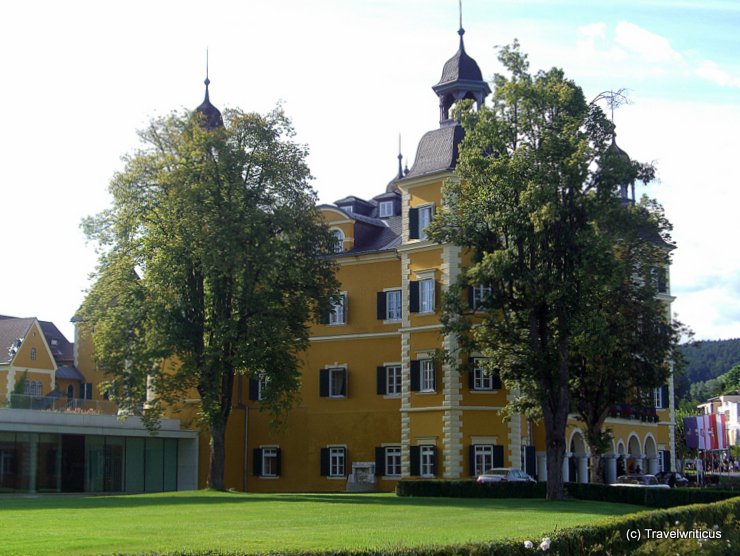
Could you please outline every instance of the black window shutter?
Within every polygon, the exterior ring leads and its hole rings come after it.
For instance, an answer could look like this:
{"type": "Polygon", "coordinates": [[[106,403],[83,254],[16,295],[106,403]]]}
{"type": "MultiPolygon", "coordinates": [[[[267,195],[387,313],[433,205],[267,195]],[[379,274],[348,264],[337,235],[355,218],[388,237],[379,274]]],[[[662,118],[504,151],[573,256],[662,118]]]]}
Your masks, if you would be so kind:
{"type": "Polygon", "coordinates": [[[492,380],[492,388],[495,389],[501,389],[502,387],[502,383],[500,375],[500,373],[498,370],[494,370],[491,376],[492,380]]]}
{"type": "Polygon", "coordinates": [[[321,448],[320,455],[320,476],[328,476],[330,471],[330,455],[329,448],[321,448]]]}
{"type": "Polygon", "coordinates": [[[319,324],[328,325],[330,321],[330,313],[325,313],[319,316],[319,324]]]}
{"type": "Polygon", "coordinates": [[[497,468],[500,467],[504,467],[504,447],[501,445],[493,445],[493,467],[497,468]]]}
{"type": "Polygon", "coordinates": [[[377,395],[383,395],[387,394],[386,373],[386,368],[383,366],[378,366],[377,369],[376,381],[377,383],[377,395]]]}
{"type": "Polygon", "coordinates": [[[532,477],[536,479],[536,451],[534,446],[525,446],[525,471],[532,477]]]}
{"type": "Polygon", "coordinates": [[[469,469],[471,477],[476,475],[475,464],[475,450],[476,446],[474,445],[470,445],[469,448],[469,469]]]}
{"type": "Polygon", "coordinates": [[[255,448],[253,451],[253,475],[258,476],[262,475],[262,450],[259,448],[255,448]]]}
{"type": "Polygon", "coordinates": [[[320,369],[320,397],[329,397],[329,369],[320,369]]]}
{"type": "Polygon", "coordinates": [[[410,476],[420,476],[420,446],[410,446],[410,476]]]}
{"type": "Polygon", "coordinates": [[[280,476],[281,474],[281,463],[282,465],[281,449],[277,447],[276,452],[276,475],[280,476]]]}
{"type": "Polygon", "coordinates": [[[419,208],[409,208],[409,239],[419,239],[419,208]]]}
{"type": "Polygon", "coordinates": [[[474,286],[468,286],[467,290],[468,306],[471,310],[475,310],[474,301],[474,286]]]}
{"type": "Polygon", "coordinates": [[[249,400],[256,401],[258,400],[259,386],[259,382],[257,379],[251,378],[249,380],[249,400]]]}
{"type": "Polygon", "coordinates": [[[666,383],[665,385],[661,386],[661,409],[665,409],[669,407],[669,387],[666,383]]]}
{"type": "Polygon", "coordinates": [[[436,363],[433,362],[432,377],[432,390],[436,392],[437,380],[437,376],[438,372],[436,363]]]}
{"type": "Polygon", "coordinates": [[[386,292],[377,292],[377,320],[386,320],[387,313],[386,308],[386,292]]]}
{"type": "Polygon", "coordinates": [[[418,360],[410,360],[410,373],[411,391],[416,391],[417,393],[420,389],[421,367],[421,362],[418,360]]]}
{"type": "Polygon", "coordinates": [[[409,311],[413,313],[419,313],[419,281],[409,281],[409,311]]]}
{"type": "Polygon", "coordinates": [[[376,476],[381,477],[385,475],[385,447],[375,447],[375,472],[376,476]]]}
{"type": "Polygon", "coordinates": [[[437,456],[437,448],[436,446],[432,446],[432,475],[436,477],[438,473],[437,456]]]}
{"type": "Polygon", "coordinates": [[[670,451],[665,450],[661,451],[661,452],[663,471],[670,471],[671,469],[670,455],[670,451]]]}

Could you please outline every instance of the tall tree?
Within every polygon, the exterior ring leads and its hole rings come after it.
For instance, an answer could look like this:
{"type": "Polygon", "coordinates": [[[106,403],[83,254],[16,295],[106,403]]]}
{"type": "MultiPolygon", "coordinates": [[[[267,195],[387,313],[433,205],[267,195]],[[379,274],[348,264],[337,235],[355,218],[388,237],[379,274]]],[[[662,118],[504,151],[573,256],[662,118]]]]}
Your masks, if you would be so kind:
{"type": "Polygon", "coordinates": [[[545,427],[549,500],[563,498],[562,466],[566,448],[565,431],[570,408],[570,390],[573,341],[577,322],[586,309],[584,291],[592,272],[602,272],[611,265],[596,223],[603,209],[615,207],[617,186],[630,178],[619,165],[601,168],[598,163],[607,155],[614,128],[597,105],[586,101],[581,89],[556,68],[530,75],[527,58],[515,43],[501,49],[499,58],[509,75],[495,75],[492,107],[464,111],[460,117],[466,130],[457,165],[457,180],[449,180],[444,189],[444,204],[429,233],[435,240],[452,242],[472,251],[472,263],[446,298],[444,322],[447,332],[459,334],[462,349],[480,350],[492,368],[499,370],[508,388],[518,395],[512,407],[542,418],[545,427]],[[472,315],[464,313],[458,287],[477,284],[491,286],[484,310],[472,315]]]}
{"type": "Polygon", "coordinates": [[[665,274],[669,261],[669,225],[659,205],[644,199],[637,206],[628,201],[621,206],[602,211],[598,229],[604,256],[603,271],[590,273],[586,278],[582,292],[585,307],[574,324],[571,371],[571,392],[577,414],[584,423],[592,458],[591,482],[601,482],[600,459],[609,446],[611,431],[604,429],[604,423],[614,405],[625,401],[654,408],[653,389],[662,387],[670,376],[673,362],[679,363],[678,343],[686,328],[670,317],[668,305],[657,295],[666,285],[665,274]]]}
{"type": "Polygon", "coordinates": [[[225,432],[231,409],[236,375],[266,378],[265,403],[277,415],[292,404],[298,387],[298,356],[307,345],[309,323],[330,310],[330,299],[338,287],[330,255],[335,240],[320,219],[306,161],[306,148],[294,142],[291,123],[279,108],[264,116],[232,109],[224,113],[223,124],[213,125],[200,114],[175,114],[152,121],[140,134],[142,148],[125,159],[125,170],[115,175],[109,187],[114,201],[110,209],[83,222],[89,237],[101,245],[101,258],[95,282],[78,315],[93,337],[97,364],[110,376],[109,392],[122,406],[133,410],[146,400],[144,414],[154,421],[166,407],[177,407],[187,391],[198,391],[200,414],[210,433],[209,488],[224,489],[225,432]]]}

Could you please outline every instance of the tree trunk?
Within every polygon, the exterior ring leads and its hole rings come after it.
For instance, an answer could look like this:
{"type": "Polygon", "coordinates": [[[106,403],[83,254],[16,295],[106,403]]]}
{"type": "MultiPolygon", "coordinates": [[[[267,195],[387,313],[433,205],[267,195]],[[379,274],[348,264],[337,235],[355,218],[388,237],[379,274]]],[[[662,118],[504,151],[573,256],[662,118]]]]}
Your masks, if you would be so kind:
{"type": "Polygon", "coordinates": [[[564,487],[562,471],[565,451],[565,443],[564,434],[556,435],[553,437],[552,431],[546,431],[547,441],[547,487],[546,498],[549,500],[562,500],[564,495],[564,487]]]}
{"type": "Polygon", "coordinates": [[[225,458],[225,425],[221,423],[216,424],[211,424],[210,428],[209,459],[209,471],[207,483],[208,488],[222,491],[225,490],[224,478],[225,458]]]}
{"type": "Polygon", "coordinates": [[[600,467],[602,460],[602,455],[596,451],[591,447],[591,465],[589,481],[595,484],[600,484],[604,483],[602,471],[604,471],[600,467]]]}

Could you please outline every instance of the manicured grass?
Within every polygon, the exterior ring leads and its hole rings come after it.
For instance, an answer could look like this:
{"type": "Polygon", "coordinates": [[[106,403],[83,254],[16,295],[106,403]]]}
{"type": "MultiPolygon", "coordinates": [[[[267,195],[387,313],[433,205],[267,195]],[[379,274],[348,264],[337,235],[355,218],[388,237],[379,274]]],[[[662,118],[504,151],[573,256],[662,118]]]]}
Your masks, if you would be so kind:
{"type": "Polygon", "coordinates": [[[644,508],[628,505],[576,500],[560,502],[526,499],[479,499],[399,498],[392,494],[250,494],[199,491],[160,494],[120,496],[0,498],[0,554],[97,554],[154,552],[207,549],[258,551],[301,549],[384,547],[456,543],[514,537],[526,537],[535,540],[554,530],[601,520],[609,516],[636,512],[644,508]]]}

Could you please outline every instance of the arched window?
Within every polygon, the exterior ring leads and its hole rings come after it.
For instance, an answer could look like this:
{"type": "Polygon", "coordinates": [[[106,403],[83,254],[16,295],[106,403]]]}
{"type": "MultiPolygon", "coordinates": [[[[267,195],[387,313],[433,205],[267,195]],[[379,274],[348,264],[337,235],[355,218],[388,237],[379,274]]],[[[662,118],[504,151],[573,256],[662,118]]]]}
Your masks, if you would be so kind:
{"type": "Polygon", "coordinates": [[[30,353],[30,359],[33,361],[35,361],[37,356],[37,351],[35,347],[32,347],[30,353]]]}
{"type": "Polygon", "coordinates": [[[336,243],[334,247],[334,252],[339,253],[343,252],[344,248],[343,244],[345,237],[343,231],[335,228],[331,230],[336,240],[336,243]]]}

